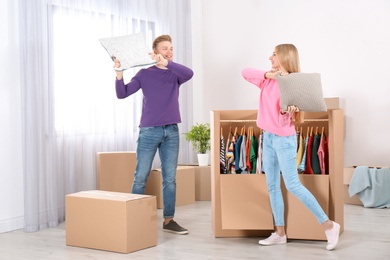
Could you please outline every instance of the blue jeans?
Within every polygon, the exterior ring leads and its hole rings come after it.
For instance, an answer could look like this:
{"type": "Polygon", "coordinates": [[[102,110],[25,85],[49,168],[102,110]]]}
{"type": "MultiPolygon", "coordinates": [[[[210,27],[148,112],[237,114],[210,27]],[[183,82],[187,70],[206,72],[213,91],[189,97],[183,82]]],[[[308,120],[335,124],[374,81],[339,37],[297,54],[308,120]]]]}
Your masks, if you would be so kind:
{"type": "Polygon", "coordinates": [[[175,213],[176,193],[176,173],[179,148],[179,132],[177,124],[171,124],[171,125],[151,127],[144,127],[140,128],[137,149],[137,155],[136,168],[132,188],[132,193],[137,194],[144,194],[145,190],[146,182],[150,174],[153,160],[158,149],[161,162],[162,182],[163,189],[162,193],[164,206],[163,213],[164,218],[173,218],[175,213]]]}
{"type": "Polygon", "coordinates": [[[281,190],[281,183],[280,179],[281,173],[287,190],[297,197],[315,216],[321,225],[329,219],[315,198],[301,183],[298,177],[298,173],[296,167],[297,142],[296,135],[286,136],[279,136],[263,130],[263,168],[265,172],[267,184],[275,226],[284,226],[284,203],[281,190]]]}

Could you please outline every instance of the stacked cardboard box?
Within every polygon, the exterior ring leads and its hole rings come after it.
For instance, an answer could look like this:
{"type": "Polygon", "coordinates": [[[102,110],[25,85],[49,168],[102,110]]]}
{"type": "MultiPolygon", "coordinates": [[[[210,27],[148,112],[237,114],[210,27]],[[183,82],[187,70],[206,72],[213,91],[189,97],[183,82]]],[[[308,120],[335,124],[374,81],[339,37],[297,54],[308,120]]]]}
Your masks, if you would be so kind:
{"type": "Polygon", "coordinates": [[[198,201],[211,201],[211,166],[194,166],[195,168],[195,200],[198,201]]]}
{"type": "Polygon", "coordinates": [[[96,189],[101,190],[111,191],[118,192],[130,192],[134,176],[134,173],[136,165],[136,152],[101,152],[97,154],[97,168],[96,183],[97,185],[96,189]]]}
{"type": "MultiPolygon", "coordinates": [[[[136,152],[101,152],[97,154],[97,173],[96,177],[97,181],[97,189],[101,190],[117,192],[131,192],[132,185],[136,166],[136,152]]],[[[185,205],[195,203],[195,167],[191,166],[177,166],[176,183],[177,187],[176,194],[176,206],[185,205]]],[[[163,208],[162,195],[162,182],[161,169],[157,169],[151,171],[151,172],[146,185],[145,194],[150,195],[155,195],[157,198],[157,208],[163,208]]],[[[205,183],[204,187],[207,187],[207,176],[210,166],[203,168],[199,168],[199,175],[202,175],[201,183],[205,183]]],[[[204,196],[208,197],[207,191],[203,191],[204,196]]]]}
{"type": "MultiPolygon", "coordinates": [[[[176,206],[186,205],[195,203],[195,167],[189,166],[178,166],[176,174],[176,206]]],[[[151,171],[150,175],[146,184],[145,194],[154,195],[157,197],[157,208],[163,208],[162,185],[162,178],[161,169],[156,169],[151,171]]]]}

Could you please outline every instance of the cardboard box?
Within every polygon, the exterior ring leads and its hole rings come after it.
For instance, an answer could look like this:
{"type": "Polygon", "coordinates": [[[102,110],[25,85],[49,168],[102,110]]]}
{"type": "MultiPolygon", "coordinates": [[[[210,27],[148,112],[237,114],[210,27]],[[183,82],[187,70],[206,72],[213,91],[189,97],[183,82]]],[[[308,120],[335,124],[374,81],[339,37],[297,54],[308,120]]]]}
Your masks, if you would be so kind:
{"type": "Polygon", "coordinates": [[[131,189],[133,181],[136,164],[136,152],[101,152],[97,154],[97,162],[96,189],[109,191],[129,193],[131,189]]]}
{"type": "MultiPolygon", "coordinates": [[[[176,206],[186,205],[195,203],[195,167],[189,166],[177,166],[176,179],[176,206]]],[[[159,209],[163,208],[162,185],[162,178],[161,169],[155,169],[157,170],[152,170],[146,184],[145,194],[154,195],[157,197],[157,208],[159,209]]]]}
{"type": "Polygon", "coordinates": [[[195,166],[195,200],[198,201],[211,201],[211,166],[195,166]]]}
{"type": "Polygon", "coordinates": [[[211,201],[211,166],[200,166],[197,164],[182,164],[178,166],[193,166],[195,169],[195,200],[198,201],[211,201]]]}
{"type": "Polygon", "coordinates": [[[363,204],[357,196],[358,195],[355,195],[351,197],[349,195],[349,185],[352,178],[355,167],[345,167],[344,170],[344,202],[345,204],[362,205],[363,207],[363,204]]]}
{"type": "Polygon", "coordinates": [[[124,253],[128,253],[157,245],[157,220],[156,197],[152,196],[94,190],[70,194],[66,196],[66,244],[70,246],[75,246],[117,252],[124,253]]]}

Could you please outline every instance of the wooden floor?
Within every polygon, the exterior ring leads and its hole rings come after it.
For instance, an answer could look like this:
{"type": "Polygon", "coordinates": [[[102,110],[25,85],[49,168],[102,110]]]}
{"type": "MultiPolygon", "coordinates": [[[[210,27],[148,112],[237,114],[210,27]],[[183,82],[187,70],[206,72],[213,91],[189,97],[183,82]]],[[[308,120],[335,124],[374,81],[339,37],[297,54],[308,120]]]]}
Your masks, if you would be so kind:
{"type": "Polygon", "coordinates": [[[326,242],[320,241],[288,240],[287,244],[267,247],[258,245],[259,238],[214,238],[211,225],[211,203],[202,201],[191,205],[176,207],[176,221],[190,230],[190,235],[178,235],[162,232],[161,228],[162,218],[162,211],[158,210],[159,225],[158,238],[158,245],[154,247],[127,254],[116,253],[97,250],[65,246],[65,227],[66,223],[62,223],[59,227],[46,229],[35,233],[26,233],[21,230],[0,234],[0,259],[54,259],[58,260],[65,259],[159,259],[179,260],[186,259],[202,260],[207,259],[306,259],[312,260],[317,259],[390,259],[390,209],[368,209],[361,206],[345,205],[345,232],[341,235],[338,247],[333,251],[325,250],[326,242]]]}

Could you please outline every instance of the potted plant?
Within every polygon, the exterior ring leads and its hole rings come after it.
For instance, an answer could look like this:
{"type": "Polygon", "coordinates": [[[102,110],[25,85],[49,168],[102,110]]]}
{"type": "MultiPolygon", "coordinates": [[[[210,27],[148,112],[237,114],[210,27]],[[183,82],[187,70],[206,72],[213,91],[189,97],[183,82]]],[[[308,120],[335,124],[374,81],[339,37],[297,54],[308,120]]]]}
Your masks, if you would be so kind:
{"type": "Polygon", "coordinates": [[[199,166],[207,166],[208,164],[208,155],[206,152],[211,149],[210,148],[210,127],[208,123],[201,124],[197,123],[195,124],[197,125],[192,126],[189,132],[185,133],[184,133],[187,141],[190,141],[192,145],[194,150],[198,153],[198,160],[199,166]]]}

